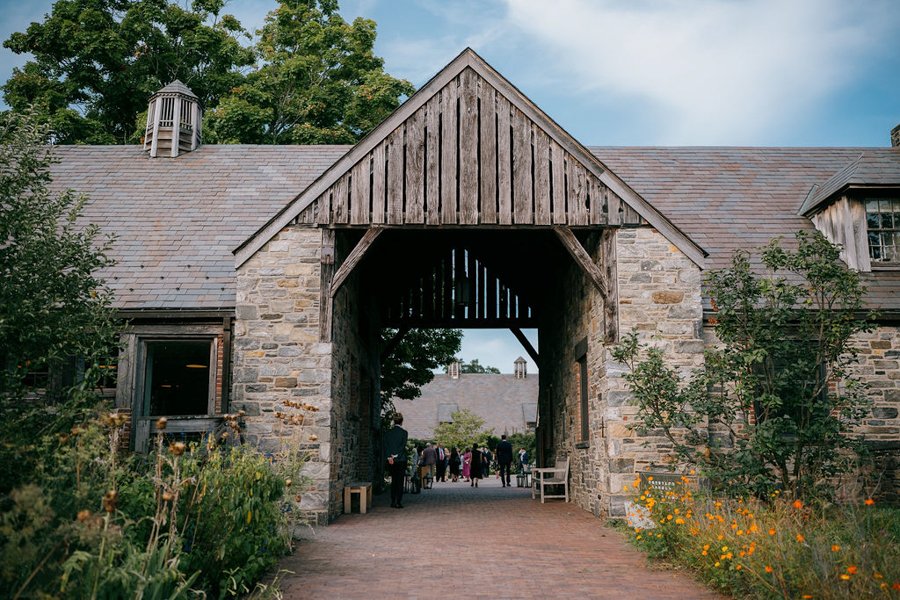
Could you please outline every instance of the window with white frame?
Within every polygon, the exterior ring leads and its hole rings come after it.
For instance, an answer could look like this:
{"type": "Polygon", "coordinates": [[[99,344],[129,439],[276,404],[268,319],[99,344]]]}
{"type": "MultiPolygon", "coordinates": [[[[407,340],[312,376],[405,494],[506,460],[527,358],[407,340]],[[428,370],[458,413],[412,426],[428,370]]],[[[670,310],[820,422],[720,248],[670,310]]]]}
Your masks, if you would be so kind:
{"type": "Polygon", "coordinates": [[[873,265],[880,264],[900,264],[900,199],[894,198],[865,199],[867,234],[869,255],[873,265]]]}

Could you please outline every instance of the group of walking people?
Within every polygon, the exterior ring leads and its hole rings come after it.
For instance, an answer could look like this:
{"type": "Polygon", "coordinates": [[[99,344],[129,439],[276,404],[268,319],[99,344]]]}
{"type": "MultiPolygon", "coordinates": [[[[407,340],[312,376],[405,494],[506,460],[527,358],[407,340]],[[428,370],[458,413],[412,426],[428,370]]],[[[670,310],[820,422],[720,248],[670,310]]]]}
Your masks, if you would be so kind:
{"type": "MultiPolygon", "coordinates": [[[[391,507],[402,508],[403,482],[410,464],[413,468],[413,477],[430,478],[432,482],[457,482],[461,479],[477,489],[479,480],[490,476],[493,464],[496,463],[499,477],[503,487],[511,487],[511,469],[514,459],[514,450],[506,435],[502,435],[493,454],[486,446],[480,446],[477,442],[462,451],[456,447],[449,449],[440,445],[427,443],[424,448],[414,448],[407,454],[408,433],[402,428],[403,416],[399,413],[395,413],[393,419],[394,426],[385,433],[384,444],[387,467],[391,477],[391,507]]],[[[517,460],[520,466],[528,465],[528,453],[522,448],[518,452],[517,460]]]]}

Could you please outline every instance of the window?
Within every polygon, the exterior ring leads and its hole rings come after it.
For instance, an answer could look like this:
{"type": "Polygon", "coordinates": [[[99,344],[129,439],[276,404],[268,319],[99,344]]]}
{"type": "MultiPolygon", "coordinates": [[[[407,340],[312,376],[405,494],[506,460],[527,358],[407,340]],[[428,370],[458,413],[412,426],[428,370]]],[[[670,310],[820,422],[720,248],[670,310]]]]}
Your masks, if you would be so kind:
{"type": "Polygon", "coordinates": [[[145,414],[152,416],[171,416],[204,415],[214,412],[212,405],[213,400],[211,392],[215,385],[211,382],[212,372],[212,343],[208,340],[166,340],[164,341],[146,341],[145,346],[144,399],[145,414]]]}
{"type": "Polygon", "coordinates": [[[885,264],[900,263],[900,199],[867,199],[865,202],[869,255],[872,262],[885,264]]]}
{"type": "Polygon", "coordinates": [[[589,425],[588,402],[588,379],[587,358],[586,355],[578,359],[577,364],[577,380],[579,397],[580,429],[580,442],[589,442],[589,425]]]}

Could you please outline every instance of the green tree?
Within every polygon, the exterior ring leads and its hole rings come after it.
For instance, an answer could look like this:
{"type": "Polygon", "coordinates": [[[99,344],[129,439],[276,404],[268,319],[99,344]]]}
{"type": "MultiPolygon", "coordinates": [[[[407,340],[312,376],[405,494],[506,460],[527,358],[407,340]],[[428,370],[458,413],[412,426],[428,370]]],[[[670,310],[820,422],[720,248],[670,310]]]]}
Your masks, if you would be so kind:
{"type": "Polygon", "coordinates": [[[150,94],[177,78],[192,88],[204,107],[215,106],[222,96],[240,83],[244,77],[239,68],[254,64],[254,52],[240,45],[238,38],[246,33],[234,16],[219,15],[226,0],[194,0],[189,7],[169,0],[58,0],[43,22],[31,24],[25,32],[13,33],[3,45],[18,54],[30,53],[35,57],[16,70],[3,87],[5,100],[12,109],[21,112],[35,106],[50,125],[57,143],[123,144],[136,142],[145,125],[139,117],[146,108],[150,94]]]}
{"type": "Polygon", "coordinates": [[[30,116],[10,113],[0,123],[0,281],[0,365],[0,433],[5,441],[0,447],[0,491],[7,492],[19,478],[27,474],[36,457],[32,451],[41,434],[65,428],[73,417],[72,410],[93,405],[95,384],[104,373],[101,362],[109,356],[117,328],[110,305],[111,295],[96,272],[111,263],[106,254],[110,242],[93,226],[82,223],[80,217],[85,198],[71,192],[53,193],[49,190],[52,148],[44,144],[48,131],[30,116]],[[52,383],[34,379],[29,373],[52,371],[75,356],[84,360],[85,370],[78,381],[52,383]]]}
{"type": "Polygon", "coordinates": [[[384,72],[382,59],[373,53],[377,25],[371,20],[359,18],[348,24],[339,14],[337,0],[282,0],[274,11],[269,13],[255,48],[261,62],[260,67],[248,75],[246,80],[207,115],[206,136],[212,141],[220,143],[285,144],[323,144],[354,143],[396,109],[403,97],[412,94],[414,88],[409,82],[392,77],[384,72]]]}
{"type": "Polygon", "coordinates": [[[730,268],[710,273],[705,282],[716,313],[718,346],[707,351],[704,366],[687,381],[667,365],[659,348],[644,349],[633,333],[614,352],[614,357],[631,368],[626,377],[638,406],[638,430],[660,432],[669,438],[680,460],[698,466],[724,489],[736,494],[753,493],[763,498],[777,488],[799,497],[830,493],[834,475],[853,467],[852,450],[859,448],[851,429],[867,412],[868,404],[863,387],[850,369],[856,357],[852,336],[871,328],[871,320],[859,318],[864,291],[858,273],[848,270],[839,257],[840,248],[828,242],[820,233],[799,232],[796,250],[785,250],[777,239],[761,252],[762,275],[753,270],[748,253],[736,252],[730,268]],[[829,381],[841,383],[829,389],[829,381]]]}
{"type": "Polygon", "coordinates": [[[437,444],[450,448],[455,447],[460,449],[471,448],[474,442],[480,446],[487,445],[488,440],[493,433],[493,429],[485,429],[485,420],[467,409],[461,409],[451,414],[451,422],[440,423],[434,430],[434,438],[437,444]]]}
{"type": "MultiPolygon", "coordinates": [[[[478,358],[476,358],[467,363],[461,359],[456,358],[460,365],[460,373],[475,374],[500,374],[500,370],[494,366],[481,365],[478,358]]],[[[447,370],[445,366],[445,373],[447,370]]]]}
{"type": "MultiPolygon", "coordinates": [[[[462,338],[462,330],[452,329],[412,329],[406,333],[394,350],[382,361],[380,387],[383,411],[389,411],[392,407],[391,398],[411,400],[421,395],[421,387],[433,380],[434,370],[450,361],[459,350],[462,338]]],[[[384,329],[382,333],[382,346],[386,346],[397,333],[397,329],[384,329]]]]}

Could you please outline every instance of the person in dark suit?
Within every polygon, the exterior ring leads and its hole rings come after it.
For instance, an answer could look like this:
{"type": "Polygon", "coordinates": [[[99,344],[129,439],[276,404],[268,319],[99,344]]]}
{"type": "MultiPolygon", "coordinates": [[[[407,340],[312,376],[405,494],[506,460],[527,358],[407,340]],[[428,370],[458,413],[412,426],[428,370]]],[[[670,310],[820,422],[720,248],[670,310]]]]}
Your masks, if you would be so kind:
{"type": "Polygon", "coordinates": [[[504,487],[510,486],[510,472],[513,459],[513,448],[511,444],[507,439],[506,434],[503,434],[496,448],[496,457],[499,467],[499,472],[501,481],[504,487]]]}
{"type": "Polygon", "coordinates": [[[384,433],[384,449],[385,459],[391,478],[391,508],[403,508],[402,501],[404,482],[408,462],[406,446],[408,439],[408,432],[402,427],[403,417],[401,413],[395,413],[393,417],[393,427],[384,433]]]}

